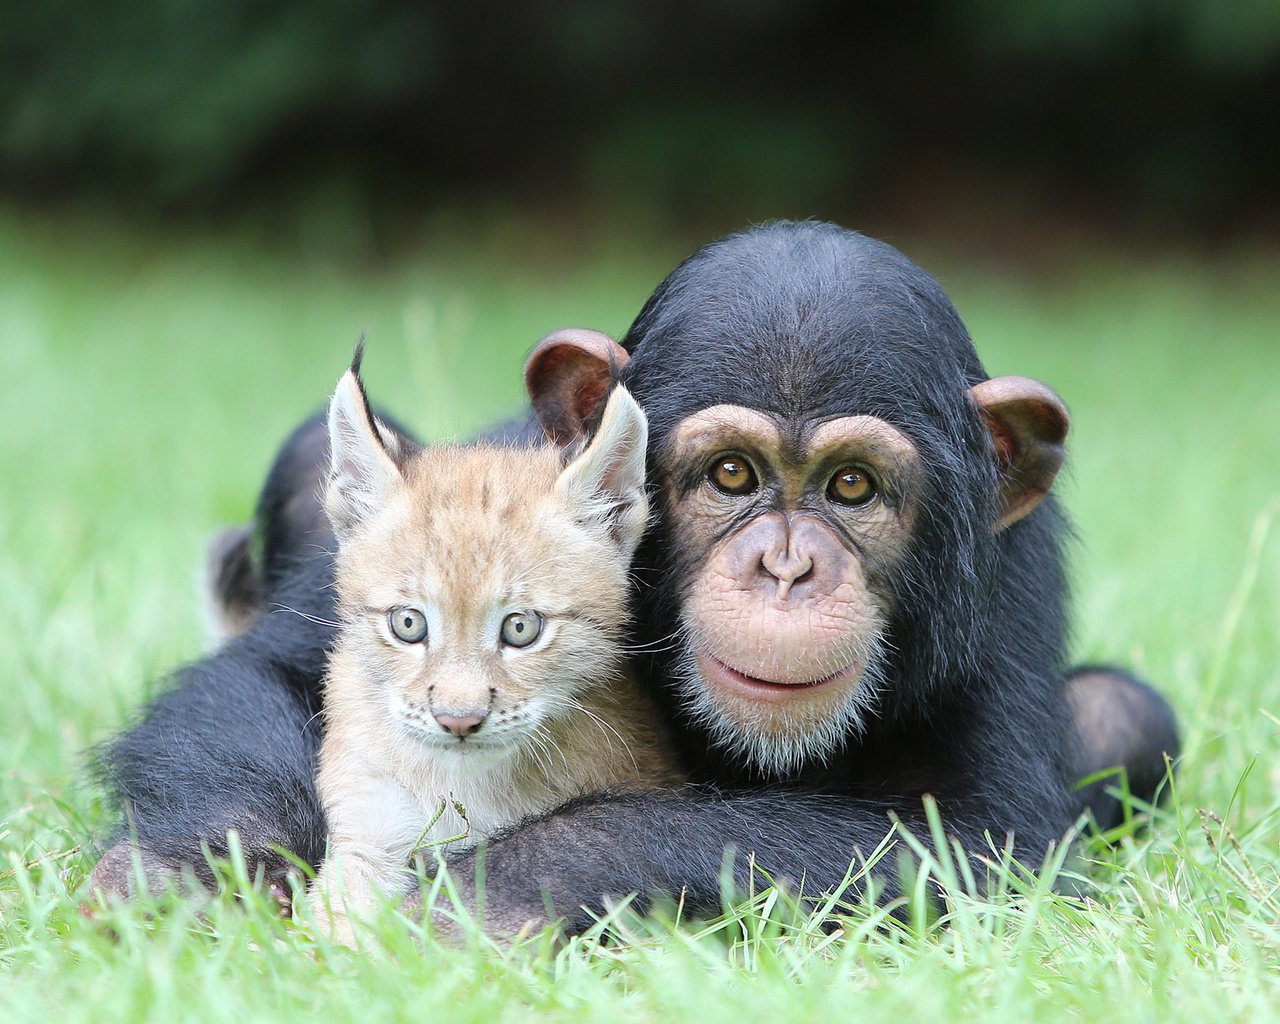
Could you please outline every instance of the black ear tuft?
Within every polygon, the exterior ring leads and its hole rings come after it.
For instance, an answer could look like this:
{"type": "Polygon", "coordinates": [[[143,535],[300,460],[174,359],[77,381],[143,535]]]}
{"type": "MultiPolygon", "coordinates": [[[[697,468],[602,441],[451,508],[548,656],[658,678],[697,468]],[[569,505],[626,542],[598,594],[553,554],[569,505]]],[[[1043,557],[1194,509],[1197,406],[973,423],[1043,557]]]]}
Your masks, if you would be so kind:
{"type": "Polygon", "coordinates": [[[375,416],[361,374],[361,370],[366,347],[367,336],[362,332],[356,344],[349,370],[353,378],[362,403],[365,419],[371,431],[383,448],[394,458],[399,458],[400,447],[394,434],[388,432],[375,416]]]}
{"type": "Polygon", "coordinates": [[[350,366],[350,370],[356,377],[359,381],[366,344],[366,337],[364,333],[361,333],[357,341],[350,366]]]}

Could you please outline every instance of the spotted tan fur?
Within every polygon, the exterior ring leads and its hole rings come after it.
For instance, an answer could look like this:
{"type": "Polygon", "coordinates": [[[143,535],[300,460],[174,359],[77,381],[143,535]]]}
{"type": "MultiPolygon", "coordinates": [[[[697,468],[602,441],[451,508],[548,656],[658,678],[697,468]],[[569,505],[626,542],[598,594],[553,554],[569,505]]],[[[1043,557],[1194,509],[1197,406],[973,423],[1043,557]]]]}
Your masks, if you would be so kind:
{"type": "Polygon", "coordinates": [[[403,889],[413,852],[447,840],[467,845],[582,793],[667,786],[681,781],[665,732],[625,663],[629,562],[648,517],[643,478],[646,427],[639,408],[624,390],[616,390],[594,441],[566,467],[557,448],[435,447],[411,453],[397,451],[369,415],[354,374],[347,374],[335,396],[330,418],[334,463],[326,504],[340,540],[336,579],[342,628],[329,670],[318,788],[330,825],[330,854],[314,883],[335,937],[351,939],[348,917],[403,889]],[[499,639],[504,616],[526,610],[542,616],[542,633],[528,648],[510,647],[499,639]],[[404,606],[423,609],[429,631],[425,643],[405,643],[389,628],[389,610],[404,606]],[[460,737],[439,724],[461,714],[484,717],[476,732],[460,737]]]}

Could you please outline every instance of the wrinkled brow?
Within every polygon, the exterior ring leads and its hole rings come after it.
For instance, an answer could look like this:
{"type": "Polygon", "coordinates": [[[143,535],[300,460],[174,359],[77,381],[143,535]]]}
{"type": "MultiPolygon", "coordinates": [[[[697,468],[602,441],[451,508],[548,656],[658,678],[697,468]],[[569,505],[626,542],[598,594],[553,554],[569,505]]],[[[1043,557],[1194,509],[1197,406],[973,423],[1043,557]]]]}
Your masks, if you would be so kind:
{"type": "Polygon", "coordinates": [[[777,451],[781,443],[781,435],[775,422],[765,414],[741,406],[722,404],[702,410],[681,421],[668,443],[669,452],[678,460],[716,448],[730,449],[744,446],[754,451],[777,451]]]}
{"type": "Polygon", "coordinates": [[[893,464],[909,464],[919,458],[917,448],[907,435],[883,420],[868,414],[838,418],[821,424],[808,436],[806,447],[806,460],[810,461],[854,444],[869,456],[893,464]]]}

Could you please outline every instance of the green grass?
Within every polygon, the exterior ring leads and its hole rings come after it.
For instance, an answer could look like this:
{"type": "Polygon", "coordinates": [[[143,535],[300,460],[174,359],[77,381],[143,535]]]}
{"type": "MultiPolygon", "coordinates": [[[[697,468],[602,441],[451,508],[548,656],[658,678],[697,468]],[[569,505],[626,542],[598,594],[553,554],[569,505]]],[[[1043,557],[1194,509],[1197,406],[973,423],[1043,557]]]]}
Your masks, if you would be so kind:
{"type": "Polygon", "coordinates": [[[1273,256],[1086,260],[1034,281],[967,266],[932,265],[954,296],[992,373],[1034,374],[1058,387],[1075,414],[1072,461],[1061,488],[1077,521],[1077,655],[1121,661],[1156,681],[1179,708],[1187,738],[1176,803],[1112,854],[1090,849],[1078,865],[1096,884],[1088,904],[1033,886],[986,902],[957,897],[945,926],[880,926],[863,912],[834,937],[762,900],[702,929],[652,929],[605,948],[588,938],[565,947],[421,949],[410,929],[389,920],[366,956],[328,948],[276,920],[255,898],[218,900],[198,918],[190,907],[131,906],[85,922],[71,893],[91,864],[89,840],[106,822],[98,797],[78,781],[82,750],[121,726],[171,667],[203,647],[197,580],[204,540],[219,525],[245,519],[273,449],[293,423],[324,401],[361,330],[369,330],[368,380],[375,397],[430,437],[468,432],[519,405],[521,356],[542,331],[573,322],[621,332],[679,247],[562,240],[526,229],[478,235],[462,222],[439,224],[422,243],[374,265],[323,258],[316,238],[266,239],[240,228],[183,235],[71,217],[37,219],[0,209],[0,650],[5,653],[0,720],[0,1003],[5,1020],[432,1020],[577,1019],[716,1022],[789,1018],[1190,1021],[1267,1019],[1280,1003],[1280,742],[1280,278],[1273,256]]]}

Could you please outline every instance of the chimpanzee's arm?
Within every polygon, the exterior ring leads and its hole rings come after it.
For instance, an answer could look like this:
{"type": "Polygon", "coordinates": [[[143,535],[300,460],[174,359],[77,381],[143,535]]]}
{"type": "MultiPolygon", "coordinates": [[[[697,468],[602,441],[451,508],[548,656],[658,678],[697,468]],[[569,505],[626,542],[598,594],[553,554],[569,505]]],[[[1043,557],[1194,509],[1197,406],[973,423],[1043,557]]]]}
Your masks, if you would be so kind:
{"type": "MultiPolygon", "coordinates": [[[[720,911],[726,856],[732,853],[733,883],[739,895],[774,881],[813,897],[838,887],[889,837],[895,817],[926,846],[933,845],[921,793],[935,795],[945,832],[973,856],[1004,846],[1012,834],[1014,854],[1025,867],[1039,867],[1050,844],[1061,838],[1078,813],[1061,763],[1068,750],[1060,685],[1048,673],[1028,682],[1023,702],[1014,707],[1000,701],[981,677],[939,703],[937,718],[889,723],[887,715],[848,756],[828,765],[821,780],[729,790],[695,786],[678,792],[587,795],[511,830],[483,848],[485,928],[498,933],[512,933],[529,920],[545,921],[544,894],[569,931],[582,930],[608,901],[637,894],[640,909],[655,895],[680,898],[687,913],[705,915],[720,911]],[[883,788],[870,790],[868,760],[883,788]]],[[[881,903],[898,895],[901,861],[910,850],[897,836],[897,844],[870,871],[881,903]]],[[[476,854],[450,857],[450,875],[464,898],[475,898],[470,886],[477,874],[476,854]]],[[[853,880],[851,895],[866,886],[863,878],[853,880]]]]}
{"type": "MultiPolygon", "coordinates": [[[[207,881],[204,844],[216,855],[226,855],[226,831],[236,830],[251,871],[261,863],[270,878],[279,878],[290,865],[272,849],[281,846],[314,863],[323,855],[325,828],[313,781],[319,738],[320,688],[327,648],[333,636],[330,558],[323,550],[277,589],[250,629],[214,653],[179,671],[172,686],[151,703],[140,723],[97,751],[97,772],[124,812],[116,844],[137,841],[149,874],[175,874],[186,864],[207,881]]],[[[95,871],[93,884],[124,896],[133,877],[129,846],[116,846],[95,871]]]]}
{"type": "MultiPolygon", "coordinates": [[[[606,901],[636,893],[642,909],[653,896],[680,898],[687,914],[710,914],[720,910],[725,859],[732,853],[733,882],[739,894],[748,890],[752,863],[759,872],[753,883],[757,891],[773,880],[813,897],[840,886],[853,864],[872,854],[892,830],[891,810],[928,845],[928,826],[920,800],[881,801],[829,794],[775,789],[718,794],[703,790],[685,794],[626,794],[583,798],[520,827],[484,848],[485,928],[498,933],[513,933],[527,921],[546,921],[545,896],[571,933],[587,927],[606,901]]],[[[964,807],[943,807],[945,828],[972,853],[988,850],[983,828],[964,815],[964,807]]],[[[905,851],[900,842],[873,870],[882,902],[897,895],[899,856],[905,851]]],[[[475,853],[450,859],[451,877],[468,898],[476,872],[475,853]]],[[[1042,828],[1024,828],[1017,848],[1029,857],[1041,858],[1051,836],[1042,828]]],[[[1002,831],[993,838],[1003,844],[1002,831]]]]}

